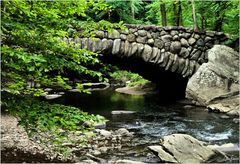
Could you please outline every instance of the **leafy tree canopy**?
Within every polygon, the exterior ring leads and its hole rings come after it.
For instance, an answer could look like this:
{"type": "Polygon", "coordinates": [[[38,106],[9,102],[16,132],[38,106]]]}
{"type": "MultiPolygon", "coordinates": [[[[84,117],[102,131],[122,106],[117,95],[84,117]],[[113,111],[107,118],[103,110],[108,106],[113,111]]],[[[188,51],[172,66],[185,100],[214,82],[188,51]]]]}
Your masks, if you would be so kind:
{"type": "MultiPolygon", "coordinates": [[[[222,31],[231,35],[229,36],[234,39],[239,37],[239,2],[235,0],[219,1],[221,0],[208,0],[210,1],[202,0],[195,0],[197,22],[199,26],[200,30],[205,30],[222,31]]],[[[125,23],[150,24],[154,24],[162,26],[160,10],[160,0],[143,1],[139,0],[119,1],[110,0],[106,0],[107,3],[112,6],[112,13],[111,19],[117,21],[121,20],[125,23]],[[134,16],[132,13],[135,12],[134,16]]],[[[191,2],[190,0],[161,0],[165,4],[168,26],[176,25],[175,24],[174,20],[176,16],[175,10],[181,6],[181,12],[178,13],[180,18],[181,25],[187,27],[193,27],[193,14],[191,2]]]]}
{"type": "Polygon", "coordinates": [[[95,13],[96,16],[109,9],[108,5],[99,0],[98,2],[91,0],[87,1],[83,0],[73,1],[75,0],[63,1],[38,1],[34,0],[28,1],[17,0],[11,1],[5,0],[1,2],[1,16],[2,24],[1,28],[2,46],[2,69],[1,73],[2,77],[2,87],[13,93],[31,92],[37,95],[42,93],[41,89],[30,88],[26,89],[28,82],[32,82],[46,86],[55,85],[65,88],[70,88],[72,87],[65,82],[69,79],[69,72],[72,72],[80,77],[83,76],[90,76],[102,80],[102,73],[107,69],[97,58],[98,54],[90,52],[84,49],[79,49],[79,45],[68,44],[62,40],[63,38],[70,37],[78,37],[79,35],[92,36],[95,30],[101,29],[106,30],[120,26],[120,24],[112,24],[103,20],[97,21],[87,13],[95,13]]]}

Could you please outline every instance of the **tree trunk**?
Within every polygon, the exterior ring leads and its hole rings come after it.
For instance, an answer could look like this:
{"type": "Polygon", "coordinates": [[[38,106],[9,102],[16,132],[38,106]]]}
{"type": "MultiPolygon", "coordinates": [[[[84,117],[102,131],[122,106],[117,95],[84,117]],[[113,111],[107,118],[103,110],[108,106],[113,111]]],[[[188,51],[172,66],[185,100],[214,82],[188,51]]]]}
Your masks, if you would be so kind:
{"type": "Polygon", "coordinates": [[[177,2],[178,7],[177,20],[176,24],[177,22],[177,26],[183,25],[182,24],[182,11],[181,2],[182,1],[178,0],[178,4],[177,2]]]}
{"type": "Polygon", "coordinates": [[[193,19],[194,25],[194,31],[198,31],[197,19],[196,16],[195,5],[194,0],[191,0],[192,6],[193,19]]]}
{"type": "Polygon", "coordinates": [[[175,0],[173,0],[173,26],[177,26],[177,13],[178,15],[177,8],[177,1],[175,0]]]}
{"type": "Polygon", "coordinates": [[[218,4],[218,10],[216,12],[216,19],[214,27],[214,31],[221,31],[222,29],[223,22],[224,16],[225,11],[227,7],[228,7],[227,2],[216,1],[217,2],[215,2],[217,6],[218,4]]]}
{"type": "Polygon", "coordinates": [[[205,23],[204,19],[205,21],[204,16],[201,16],[201,30],[204,31],[205,27],[204,23],[205,23]]]}
{"type": "Polygon", "coordinates": [[[162,21],[162,26],[167,26],[167,22],[166,13],[165,2],[164,4],[163,0],[160,0],[160,9],[162,21]]]}
{"type": "Polygon", "coordinates": [[[180,26],[181,24],[181,20],[182,22],[181,18],[182,16],[181,5],[181,1],[179,0],[174,0],[173,5],[174,16],[173,17],[173,25],[176,26],[180,26]]]}
{"type": "Polygon", "coordinates": [[[131,12],[132,18],[135,19],[135,15],[134,6],[134,2],[131,0],[130,2],[131,12]]]}

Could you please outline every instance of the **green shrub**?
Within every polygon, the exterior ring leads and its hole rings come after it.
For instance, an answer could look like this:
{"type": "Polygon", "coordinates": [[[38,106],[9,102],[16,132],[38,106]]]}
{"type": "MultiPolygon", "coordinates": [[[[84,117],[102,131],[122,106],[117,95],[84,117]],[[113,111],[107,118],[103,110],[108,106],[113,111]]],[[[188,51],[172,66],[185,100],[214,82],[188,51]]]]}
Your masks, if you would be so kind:
{"type": "MultiPolygon", "coordinates": [[[[58,129],[71,130],[69,131],[84,130],[87,128],[83,124],[87,121],[98,123],[103,123],[107,120],[102,116],[97,115],[89,114],[80,110],[79,108],[68,106],[57,104],[51,104],[47,102],[38,100],[28,97],[23,97],[19,99],[11,98],[6,102],[7,106],[6,107],[7,111],[21,119],[20,124],[24,126],[28,130],[39,129],[42,131],[50,131],[58,129]]],[[[89,129],[93,127],[88,127],[89,129]]]]}
{"type": "Polygon", "coordinates": [[[110,74],[110,76],[114,79],[123,81],[127,82],[127,86],[141,86],[146,84],[150,82],[149,81],[143,78],[143,77],[136,73],[134,73],[127,71],[117,70],[119,71],[116,71],[110,74]]]}

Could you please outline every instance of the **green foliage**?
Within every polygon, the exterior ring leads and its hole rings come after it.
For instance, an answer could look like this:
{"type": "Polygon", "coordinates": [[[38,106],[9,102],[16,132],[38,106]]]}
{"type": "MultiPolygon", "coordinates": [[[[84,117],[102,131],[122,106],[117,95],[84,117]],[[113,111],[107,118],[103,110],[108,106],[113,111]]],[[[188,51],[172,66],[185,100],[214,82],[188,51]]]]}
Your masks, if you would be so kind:
{"type": "Polygon", "coordinates": [[[121,27],[121,24],[112,24],[104,20],[97,22],[86,13],[90,11],[96,14],[108,9],[108,7],[104,2],[87,1],[83,0],[77,1],[72,0],[68,1],[22,1],[20,0],[10,1],[5,0],[1,2],[1,34],[3,46],[2,47],[2,69],[1,73],[3,81],[2,84],[2,88],[5,88],[13,93],[21,93],[26,92],[27,83],[30,82],[47,86],[52,85],[68,89],[72,87],[66,83],[70,79],[69,74],[74,74],[80,77],[88,76],[97,78],[99,80],[103,79],[101,71],[104,66],[98,59],[98,54],[90,52],[84,49],[79,49],[79,45],[67,44],[62,38],[72,38],[80,36],[93,36],[94,31],[99,29],[108,30],[117,27],[121,27]]]}
{"type": "Polygon", "coordinates": [[[135,73],[132,73],[128,71],[124,71],[121,70],[117,71],[116,71],[110,74],[110,76],[114,79],[123,81],[127,82],[127,86],[142,86],[148,83],[149,83],[149,81],[145,79],[141,76],[135,73]]]}
{"type": "MultiPolygon", "coordinates": [[[[107,121],[104,117],[97,115],[89,114],[86,112],[82,112],[79,108],[61,105],[59,104],[50,104],[46,102],[42,101],[36,100],[30,97],[15,97],[9,96],[3,100],[7,103],[6,107],[5,107],[7,111],[21,119],[20,124],[24,126],[29,132],[35,129],[39,129],[42,131],[55,131],[61,129],[72,131],[82,130],[89,129],[83,125],[86,122],[100,123],[104,123],[107,121]]],[[[92,126],[88,128],[93,128],[92,126]]]]}
{"type": "MultiPolygon", "coordinates": [[[[196,12],[198,25],[201,30],[216,30],[217,23],[218,19],[222,24],[221,27],[223,28],[220,30],[231,35],[229,36],[233,39],[239,37],[239,2],[234,0],[222,1],[208,0],[210,1],[202,0],[195,0],[196,12]]],[[[133,1],[116,1],[108,0],[107,3],[112,6],[112,13],[115,13],[115,17],[119,16],[121,21],[122,19],[124,23],[151,24],[161,25],[160,2],[159,0],[145,1],[132,0],[135,2],[131,3],[133,1]],[[131,11],[131,7],[133,3],[139,14],[135,14],[135,17],[132,16],[131,11]]],[[[191,1],[185,0],[187,1],[180,1],[181,3],[182,13],[181,25],[188,27],[193,27],[193,19],[192,6],[191,1]]],[[[167,0],[163,0],[164,4],[165,2],[168,26],[174,25],[174,4],[176,4],[178,0],[173,0],[171,1],[167,0]]],[[[111,18],[114,19],[114,17],[111,18]]]]}
{"type": "Polygon", "coordinates": [[[103,116],[97,115],[89,114],[80,110],[79,108],[61,105],[59,104],[52,104],[42,101],[37,100],[25,95],[24,97],[14,95],[4,92],[2,95],[3,102],[2,107],[4,111],[9,113],[21,119],[20,120],[19,124],[23,126],[26,130],[31,138],[33,140],[36,136],[40,142],[42,146],[45,146],[56,154],[63,155],[65,159],[71,155],[71,148],[66,143],[73,145],[79,145],[81,146],[87,144],[90,138],[95,136],[92,132],[94,124],[104,124],[107,120],[103,116]],[[73,136],[75,137],[68,137],[73,136]]]}
{"type": "Polygon", "coordinates": [[[147,14],[147,18],[146,16],[147,22],[146,24],[156,24],[160,25],[161,21],[160,19],[161,15],[160,14],[160,4],[159,0],[154,0],[152,3],[146,6],[147,14]]]}
{"type": "Polygon", "coordinates": [[[110,0],[106,0],[106,3],[110,5],[111,5],[112,9],[117,16],[118,14],[119,19],[127,23],[137,24],[141,24],[143,23],[142,20],[136,19],[134,18],[139,14],[143,14],[141,13],[144,8],[143,9],[144,3],[143,4],[142,0],[138,0],[120,1],[110,0]]]}

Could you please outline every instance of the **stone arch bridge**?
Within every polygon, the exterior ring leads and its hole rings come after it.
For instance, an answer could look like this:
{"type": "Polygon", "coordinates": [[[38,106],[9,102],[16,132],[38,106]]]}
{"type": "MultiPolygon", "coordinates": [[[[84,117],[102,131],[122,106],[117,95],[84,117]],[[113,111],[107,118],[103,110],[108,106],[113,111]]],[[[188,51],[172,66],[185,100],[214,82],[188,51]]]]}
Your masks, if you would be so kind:
{"type": "Polygon", "coordinates": [[[214,44],[223,44],[228,38],[224,33],[211,31],[195,32],[192,28],[188,28],[179,26],[167,27],[162,27],[151,25],[135,25],[127,24],[125,30],[115,29],[110,32],[98,30],[93,38],[64,38],[67,43],[73,42],[80,45],[80,48],[85,49],[103,54],[103,58],[109,63],[117,64],[120,66],[128,65],[129,69],[139,73],[149,79],[161,85],[174,85],[176,82],[178,87],[174,87],[168,92],[175,92],[179,91],[179,86],[185,93],[185,90],[187,79],[193,75],[201,64],[208,61],[208,56],[207,54],[208,50],[212,48],[214,44]]]}

